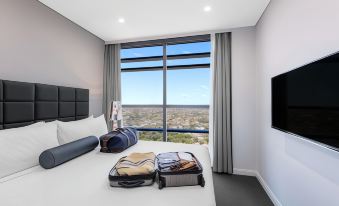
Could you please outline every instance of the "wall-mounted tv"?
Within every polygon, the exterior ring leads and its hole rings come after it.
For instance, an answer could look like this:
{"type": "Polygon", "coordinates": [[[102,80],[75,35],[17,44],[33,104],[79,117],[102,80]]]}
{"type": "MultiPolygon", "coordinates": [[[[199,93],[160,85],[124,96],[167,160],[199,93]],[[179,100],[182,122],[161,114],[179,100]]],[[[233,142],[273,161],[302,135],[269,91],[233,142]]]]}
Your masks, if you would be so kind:
{"type": "Polygon", "coordinates": [[[273,77],[271,82],[272,88],[272,127],[304,138],[307,138],[332,149],[339,151],[339,53],[337,53],[306,65],[283,74],[273,77]]]}

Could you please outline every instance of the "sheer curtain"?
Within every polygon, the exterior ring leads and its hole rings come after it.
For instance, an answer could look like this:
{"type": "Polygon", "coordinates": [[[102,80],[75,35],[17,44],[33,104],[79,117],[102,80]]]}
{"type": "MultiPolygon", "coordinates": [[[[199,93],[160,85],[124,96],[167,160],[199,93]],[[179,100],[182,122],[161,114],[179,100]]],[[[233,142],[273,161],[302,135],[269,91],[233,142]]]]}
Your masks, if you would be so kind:
{"type": "Polygon", "coordinates": [[[232,148],[231,107],[231,33],[216,33],[214,37],[213,54],[212,85],[212,123],[213,147],[213,171],[221,173],[233,173],[232,148]]]}
{"type": "Polygon", "coordinates": [[[111,131],[112,129],[112,121],[111,123],[109,119],[110,107],[112,101],[121,101],[121,74],[120,61],[121,63],[120,54],[120,48],[121,48],[120,44],[112,44],[110,45],[105,45],[104,63],[103,82],[103,101],[102,110],[105,115],[106,120],[108,125],[108,130],[111,131]]]}

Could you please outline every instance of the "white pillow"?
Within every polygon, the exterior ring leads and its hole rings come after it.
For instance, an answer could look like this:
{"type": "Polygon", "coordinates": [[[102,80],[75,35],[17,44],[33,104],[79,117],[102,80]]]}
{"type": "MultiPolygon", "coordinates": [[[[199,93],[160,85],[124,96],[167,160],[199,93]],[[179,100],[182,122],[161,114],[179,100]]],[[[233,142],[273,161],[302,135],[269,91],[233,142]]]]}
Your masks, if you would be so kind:
{"type": "Polygon", "coordinates": [[[59,145],[57,137],[57,125],[55,124],[36,123],[32,125],[18,128],[3,130],[0,131],[0,178],[4,177],[11,174],[30,168],[39,164],[39,155],[45,150],[59,145]]]}
{"type": "Polygon", "coordinates": [[[105,115],[102,115],[96,118],[88,118],[83,120],[67,122],[61,122],[59,121],[57,122],[58,126],[58,138],[60,145],[68,143],[85,137],[91,136],[95,136],[99,138],[101,136],[108,133],[107,126],[104,116],[105,115]]]}
{"type": "Polygon", "coordinates": [[[14,128],[6,129],[6,131],[15,130],[19,129],[20,128],[26,128],[38,126],[44,125],[46,123],[44,121],[40,121],[26,126],[25,126],[14,128]]]}
{"type": "Polygon", "coordinates": [[[87,118],[79,120],[71,121],[74,122],[80,122],[92,119],[95,117],[92,115],[87,118]]]}

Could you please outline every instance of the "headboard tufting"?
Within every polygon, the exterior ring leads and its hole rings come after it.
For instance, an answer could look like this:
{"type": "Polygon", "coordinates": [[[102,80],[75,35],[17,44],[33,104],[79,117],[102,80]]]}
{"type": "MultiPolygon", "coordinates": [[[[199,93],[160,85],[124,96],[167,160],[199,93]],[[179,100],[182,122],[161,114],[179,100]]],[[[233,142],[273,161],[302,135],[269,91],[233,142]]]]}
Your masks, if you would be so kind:
{"type": "Polygon", "coordinates": [[[89,89],[84,89],[49,85],[33,83],[17,82],[16,81],[0,80],[0,129],[4,129],[18,127],[28,125],[38,121],[51,121],[55,120],[66,121],[79,120],[88,117],[89,113],[89,89]]]}

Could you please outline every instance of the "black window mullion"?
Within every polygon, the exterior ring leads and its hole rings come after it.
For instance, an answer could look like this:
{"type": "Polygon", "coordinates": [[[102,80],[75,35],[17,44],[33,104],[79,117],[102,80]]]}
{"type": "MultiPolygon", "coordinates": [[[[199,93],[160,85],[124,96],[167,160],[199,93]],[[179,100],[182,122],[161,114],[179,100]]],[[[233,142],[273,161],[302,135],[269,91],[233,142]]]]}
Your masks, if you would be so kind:
{"type": "Polygon", "coordinates": [[[125,63],[138,62],[153,61],[161,61],[163,58],[163,56],[151,56],[147,57],[139,57],[127,58],[123,58],[121,59],[121,63],[125,63]]]}
{"type": "Polygon", "coordinates": [[[136,48],[146,47],[155,46],[161,46],[166,43],[168,45],[183,44],[188,43],[205,42],[209,42],[210,40],[210,35],[208,34],[204,35],[199,35],[195,36],[181,37],[165,39],[151,40],[147,41],[131,42],[121,44],[121,48],[123,49],[136,48]]]}
{"type": "Polygon", "coordinates": [[[166,142],[167,142],[167,107],[167,52],[166,43],[164,43],[163,46],[163,141],[166,142]]]}
{"type": "MultiPolygon", "coordinates": [[[[189,69],[208,68],[210,68],[210,64],[193,64],[189,65],[183,65],[167,66],[166,69],[168,70],[172,70],[189,69]]],[[[125,68],[120,70],[123,72],[133,72],[150,71],[159,71],[163,70],[163,67],[140,67],[138,68],[125,68]]]]}
{"type": "Polygon", "coordinates": [[[167,70],[171,70],[186,69],[192,69],[205,68],[209,68],[210,66],[210,64],[192,64],[188,65],[181,65],[169,66],[168,65],[167,70]]]}
{"type": "Polygon", "coordinates": [[[163,66],[156,66],[154,67],[146,67],[130,68],[122,68],[121,71],[124,72],[134,72],[149,71],[159,71],[163,70],[163,66]]]}
{"type": "Polygon", "coordinates": [[[167,58],[168,60],[185,59],[203,58],[210,57],[210,52],[206,52],[202,53],[198,53],[184,54],[168,55],[167,58]]]}
{"type": "MultiPolygon", "coordinates": [[[[197,53],[187,54],[183,54],[167,55],[167,59],[169,60],[184,59],[203,58],[210,57],[210,52],[205,52],[203,53],[197,53]]],[[[154,61],[159,61],[163,59],[163,56],[151,56],[147,57],[139,57],[127,58],[123,58],[121,59],[121,63],[128,63],[137,62],[154,61]]]]}

